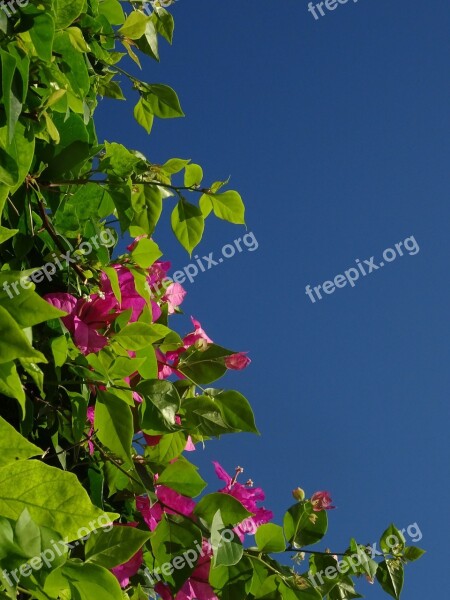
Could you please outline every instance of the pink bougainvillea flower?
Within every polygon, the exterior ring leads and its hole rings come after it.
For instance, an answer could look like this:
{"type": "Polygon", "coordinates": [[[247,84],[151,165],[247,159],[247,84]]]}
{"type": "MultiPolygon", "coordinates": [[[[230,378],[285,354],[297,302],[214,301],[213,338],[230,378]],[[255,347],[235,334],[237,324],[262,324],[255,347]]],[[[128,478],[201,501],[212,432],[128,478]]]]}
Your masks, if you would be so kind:
{"type": "Polygon", "coordinates": [[[251,359],[247,357],[245,352],[239,352],[226,357],[225,360],[225,364],[228,369],[235,370],[243,370],[251,363],[251,359]]]}
{"type": "Polygon", "coordinates": [[[187,293],[181,285],[177,283],[171,283],[167,288],[165,293],[163,297],[163,301],[167,302],[168,306],[168,314],[174,314],[176,307],[181,305],[187,293]]]}
{"type": "Polygon", "coordinates": [[[158,367],[158,379],[166,379],[172,375],[175,375],[181,379],[184,379],[185,377],[181,372],[177,370],[178,362],[179,364],[180,354],[185,350],[182,347],[181,350],[168,352],[165,354],[158,349],[155,350],[156,354],[158,367]]]}
{"type": "Polygon", "coordinates": [[[164,280],[167,280],[167,273],[171,266],[171,262],[156,261],[148,270],[148,274],[147,281],[149,285],[152,292],[159,294],[162,290],[161,287],[164,280]]]}
{"type": "Polygon", "coordinates": [[[183,338],[184,348],[187,349],[194,345],[198,340],[205,340],[208,344],[212,344],[213,342],[206,333],[203,329],[199,321],[198,321],[193,317],[190,318],[195,328],[194,332],[189,334],[183,338]]]}
{"type": "Polygon", "coordinates": [[[117,309],[117,303],[114,297],[110,296],[101,296],[97,294],[93,294],[87,298],[76,299],[72,295],[64,293],[55,293],[44,296],[47,301],[61,310],[69,313],[62,321],[73,337],[75,343],[82,353],[86,355],[93,352],[98,352],[106,346],[108,341],[106,337],[97,332],[105,328],[118,314],[110,312],[117,309]]]}
{"type": "MultiPolygon", "coordinates": [[[[121,587],[124,588],[128,586],[130,581],[130,577],[134,576],[138,571],[142,564],[144,559],[142,549],[140,549],[130,560],[123,564],[113,568],[111,571],[117,578],[121,587]]],[[[131,522],[126,524],[114,524],[114,526],[124,526],[137,527],[138,523],[134,522],[131,522]]]]}
{"type": "Polygon", "coordinates": [[[150,531],[154,531],[161,520],[163,513],[161,505],[157,501],[152,505],[148,497],[141,496],[136,498],[136,505],[137,509],[141,514],[150,531]]]}
{"type": "Polygon", "coordinates": [[[194,444],[192,439],[190,435],[189,435],[187,439],[186,445],[184,450],[188,452],[191,452],[196,450],[195,444],[194,444]]]}
{"type": "Polygon", "coordinates": [[[244,470],[239,467],[236,471],[236,476],[233,478],[224,470],[218,462],[214,462],[215,470],[218,477],[226,484],[225,488],[218,490],[222,493],[229,494],[238,500],[249,512],[253,513],[253,516],[247,518],[234,529],[242,542],[245,534],[254,534],[260,525],[267,523],[273,518],[273,513],[265,508],[256,505],[265,499],[265,495],[262,489],[252,487],[252,481],[244,485],[237,482],[237,476],[244,470]]]}
{"type": "Polygon", "coordinates": [[[207,541],[203,540],[201,553],[195,568],[189,579],[184,584],[174,597],[168,586],[162,583],[157,584],[155,591],[161,596],[162,600],[218,600],[218,599],[209,583],[209,576],[211,565],[211,548],[207,541]]]}
{"type": "Polygon", "coordinates": [[[328,491],[319,491],[315,493],[311,498],[311,502],[313,506],[313,510],[317,512],[324,510],[330,510],[336,508],[335,506],[332,506],[332,500],[328,491]]]}
{"type": "MultiPolygon", "coordinates": [[[[121,296],[120,311],[125,311],[131,309],[132,313],[130,318],[130,322],[135,322],[139,317],[146,304],[145,299],[137,292],[133,275],[131,271],[124,266],[116,264],[112,267],[116,270],[118,277],[121,296]]],[[[108,276],[104,272],[101,275],[101,288],[104,293],[109,296],[113,296],[112,286],[108,276]]]]}
{"type": "Polygon", "coordinates": [[[183,496],[175,491],[162,485],[156,485],[155,491],[158,501],[151,505],[149,497],[141,496],[136,499],[137,510],[141,513],[150,530],[154,531],[161,519],[163,513],[172,514],[180,514],[189,517],[191,516],[195,507],[195,502],[190,498],[183,496]]]}

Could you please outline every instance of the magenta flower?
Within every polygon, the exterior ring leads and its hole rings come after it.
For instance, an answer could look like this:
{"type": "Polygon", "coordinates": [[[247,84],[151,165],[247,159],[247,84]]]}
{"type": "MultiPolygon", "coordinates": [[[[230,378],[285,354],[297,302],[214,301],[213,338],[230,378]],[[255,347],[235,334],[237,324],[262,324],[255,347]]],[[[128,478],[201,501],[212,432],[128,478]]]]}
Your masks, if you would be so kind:
{"type": "Polygon", "coordinates": [[[189,334],[183,338],[184,348],[187,349],[194,345],[198,340],[205,340],[208,344],[212,344],[213,342],[208,336],[201,326],[200,322],[193,317],[190,318],[195,328],[194,332],[189,334]]]}
{"type": "Polygon", "coordinates": [[[168,314],[174,314],[176,307],[181,305],[187,293],[181,285],[177,283],[171,283],[167,288],[162,300],[168,303],[168,314]]]}
{"type": "MultiPolygon", "coordinates": [[[[133,275],[131,271],[122,265],[116,264],[113,267],[117,272],[121,294],[120,310],[124,311],[132,309],[132,313],[130,318],[130,322],[135,322],[139,317],[146,304],[145,299],[139,295],[136,289],[133,275]]],[[[101,277],[101,287],[103,292],[109,296],[113,296],[113,292],[110,280],[106,274],[102,272],[101,277]]]]}
{"type": "Polygon", "coordinates": [[[180,514],[188,517],[192,516],[193,511],[195,507],[195,502],[190,498],[183,496],[174,490],[162,485],[156,485],[155,491],[158,501],[152,505],[149,498],[145,496],[141,496],[136,499],[136,503],[137,509],[141,514],[150,530],[154,531],[161,520],[163,513],[172,514],[180,514]]]}
{"type": "Polygon", "coordinates": [[[253,513],[253,516],[249,517],[233,529],[243,542],[245,534],[254,534],[260,525],[267,523],[273,518],[273,513],[265,508],[256,505],[265,499],[265,495],[262,489],[252,487],[253,483],[249,481],[245,486],[237,482],[237,476],[243,471],[240,467],[236,471],[236,476],[233,478],[224,470],[218,462],[213,462],[217,476],[226,483],[226,487],[218,491],[221,493],[229,494],[238,500],[249,512],[253,513]]]}
{"type": "MultiPolygon", "coordinates": [[[[115,575],[118,580],[121,587],[124,588],[128,586],[130,581],[130,577],[134,576],[140,568],[143,562],[144,558],[142,549],[140,549],[130,560],[123,564],[118,566],[111,569],[111,572],[115,575]]],[[[122,526],[137,527],[138,523],[134,522],[131,522],[126,524],[114,524],[114,526],[122,526]]]]}
{"type": "Polygon", "coordinates": [[[162,283],[167,277],[167,273],[171,266],[171,262],[156,261],[148,270],[148,274],[147,281],[151,289],[157,292],[161,292],[162,283]]]}
{"type": "Polygon", "coordinates": [[[211,558],[212,554],[210,546],[206,540],[202,541],[202,550],[199,559],[195,568],[189,579],[185,583],[174,597],[168,586],[162,583],[158,583],[154,590],[161,596],[162,600],[218,600],[209,582],[209,576],[211,565],[211,558]]]}
{"type": "Polygon", "coordinates": [[[251,363],[251,359],[247,357],[245,352],[239,352],[226,357],[225,360],[225,364],[228,369],[235,370],[243,370],[251,363]]]}
{"type": "Polygon", "coordinates": [[[332,506],[332,500],[329,493],[326,491],[319,491],[315,493],[311,498],[311,502],[313,506],[313,510],[316,512],[323,510],[330,510],[336,508],[335,506],[332,506]]]}
{"type": "Polygon", "coordinates": [[[90,353],[98,352],[106,346],[108,341],[106,337],[100,334],[99,331],[105,329],[116,317],[118,313],[112,313],[113,310],[117,310],[117,303],[114,297],[109,296],[101,297],[100,295],[94,294],[85,299],[83,298],[77,299],[72,295],[65,293],[55,293],[44,296],[48,303],[70,314],[61,319],[66,327],[72,335],[75,343],[82,353],[86,355],[90,353]]]}

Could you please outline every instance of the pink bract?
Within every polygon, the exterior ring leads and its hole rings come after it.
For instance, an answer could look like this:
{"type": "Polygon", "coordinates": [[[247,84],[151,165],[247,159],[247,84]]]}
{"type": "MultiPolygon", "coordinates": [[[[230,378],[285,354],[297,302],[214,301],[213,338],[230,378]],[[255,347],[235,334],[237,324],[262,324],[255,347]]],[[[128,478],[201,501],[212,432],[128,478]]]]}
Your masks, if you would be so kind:
{"type": "Polygon", "coordinates": [[[311,502],[313,506],[313,510],[317,512],[324,510],[331,510],[337,507],[332,506],[332,500],[329,492],[325,491],[319,491],[315,493],[311,498],[311,502]]]}
{"type": "Polygon", "coordinates": [[[47,294],[45,298],[48,302],[61,310],[69,313],[62,321],[73,337],[75,343],[82,353],[86,355],[93,352],[98,352],[106,346],[108,341],[106,337],[100,334],[98,331],[106,328],[116,317],[118,313],[112,313],[113,310],[117,310],[117,303],[114,297],[108,296],[104,297],[94,294],[86,298],[75,299],[72,295],[64,293],[47,294]]]}
{"type": "Polygon", "coordinates": [[[265,499],[264,491],[260,488],[255,488],[248,485],[243,485],[239,483],[228,474],[218,462],[213,462],[217,476],[227,485],[218,492],[232,495],[250,512],[254,515],[246,519],[233,530],[243,542],[245,534],[254,534],[260,525],[267,523],[273,519],[273,513],[265,508],[257,506],[257,503],[265,499]]]}
{"type": "Polygon", "coordinates": [[[251,359],[247,357],[245,352],[239,352],[226,357],[225,360],[225,364],[228,369],[235,370],[243,370],[251,363],[251,359]]]}

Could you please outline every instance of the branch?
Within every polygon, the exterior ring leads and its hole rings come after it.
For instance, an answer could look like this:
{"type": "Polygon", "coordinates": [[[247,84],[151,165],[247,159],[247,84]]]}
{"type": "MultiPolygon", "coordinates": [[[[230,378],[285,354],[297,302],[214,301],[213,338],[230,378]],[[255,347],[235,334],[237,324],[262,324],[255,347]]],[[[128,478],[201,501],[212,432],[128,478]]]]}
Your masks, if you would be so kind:
{"type": "MultiPolygon", "coordinates": [[[[64,246],[59,238],[57,233],[53,227],[50,221],[46,212],[45,207],[41,199],[39,197],[37,200],[38,202],[39,212],[43,220],[44,227],[48,232],[58,249],[65,255],[67,253],[67,249],[64,246]]],[[[70,263],[70,265],[80,278],[84,281],[86,280],[85,274],[80,266],[76,263],[70,263]]]]}

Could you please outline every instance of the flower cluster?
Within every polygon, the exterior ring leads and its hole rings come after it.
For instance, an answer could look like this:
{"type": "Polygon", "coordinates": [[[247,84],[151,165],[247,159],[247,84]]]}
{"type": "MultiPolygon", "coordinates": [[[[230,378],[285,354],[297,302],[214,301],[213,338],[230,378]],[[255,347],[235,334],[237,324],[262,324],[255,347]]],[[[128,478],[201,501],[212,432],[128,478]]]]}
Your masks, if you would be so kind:
{"type": "MultiPolygon", "coordinates": [[[[214,462],[215,471],[217,475],[227,485],[218,492],[231,495],[241,503],[247,510],[254,514],[235,527],[234,531],[243,543],[246,534],[253,535],[257,530],[259,526],[268,522],[273,518],[273,513],[257,504],[265,499],[265,494],[261,488],[255,488],[250,480],[245,486],[237,482],[237,476],[244,471],[239,466],[233,479],[218,462],[214,462]]],[[[136,508],[145,523],[151,531],[155,530],[165,514],[177,514],[195,520],[194,510],[196,505],[195,501],[163,485],[156,483],[159,477],[155,476],[155,490],[156,500],[153,504],[147,496],[139,496],[136,500],[136,508]]],[[[203,539],[203,551],[190,578],[186,581],[182,588],[174,597],[167,585],[160,583],[155,588],[163,600],[218,600],[208,582],[212,553],[208,541],[203,539]]],[[[129,579],[137,573],[143,562],[143,556],[141,550],[126,563],[112,570],[118,579],[122,587],[127,587],[129,579]]],[[[137,526],[134,522],[128,526],[137,526]]]]}

